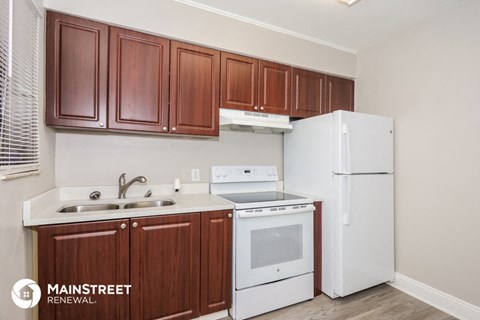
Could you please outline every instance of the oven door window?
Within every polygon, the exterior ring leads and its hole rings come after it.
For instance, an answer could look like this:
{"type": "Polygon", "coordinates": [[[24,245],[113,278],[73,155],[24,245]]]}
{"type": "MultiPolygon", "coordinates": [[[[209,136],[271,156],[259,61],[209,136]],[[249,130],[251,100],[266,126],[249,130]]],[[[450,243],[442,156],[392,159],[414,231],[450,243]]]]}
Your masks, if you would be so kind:
{"type": "Polygon", "coordinates": [[[236,220],[236,288],[241,289],[308,273],[313,271],[313,212],[265,217],[247,218],[240,218],[236,220]]]}

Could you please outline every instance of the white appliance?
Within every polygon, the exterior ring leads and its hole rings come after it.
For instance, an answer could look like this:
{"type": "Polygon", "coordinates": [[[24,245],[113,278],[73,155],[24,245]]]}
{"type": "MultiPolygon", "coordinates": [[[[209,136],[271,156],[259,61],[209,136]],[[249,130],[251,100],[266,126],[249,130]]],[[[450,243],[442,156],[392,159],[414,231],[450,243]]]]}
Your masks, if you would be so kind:
{"type": "Polygon", "coordinates": [[[285,190],[319,196],[322,200],[322,291],[330,297],[345,296],[394,279],[394,178],[393,155],[393,118],[343,111],[336,111],[332,113],[293,122],[293,131],[284,135],[284,178],[285,190]]]}
{"type": "Polygon", "coordinates": [[[270,114],[262,112],[245,111],[220,108],[220,129],[225,130],[230,130],[245,131],[261,133],[278,133],[287,132],[292,130],[292,126],[289,122],[289,116],[285,115],[270,114]]]}
{"type": "Polygon", "coordinates": [[[230,313],[233,319],[241,320],[293,304],[313,298],[313,214],[314,208],[311,200],[305,197],[276,191],[278,177],[276,167],[272,166],[222,166],[211,168],[211,192],[233,203],[235,207],[233,254],[234,261],[233,280],[233,301],[230,313]]]}

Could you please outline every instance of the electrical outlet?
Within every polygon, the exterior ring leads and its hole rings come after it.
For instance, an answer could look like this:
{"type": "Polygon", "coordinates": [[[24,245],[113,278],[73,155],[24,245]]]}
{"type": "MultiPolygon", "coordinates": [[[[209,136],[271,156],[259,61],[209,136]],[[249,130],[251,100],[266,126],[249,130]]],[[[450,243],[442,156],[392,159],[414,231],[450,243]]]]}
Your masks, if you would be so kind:
{"type": "Polygon", "coordinates": [[[196,168],[198,169],[191,169],[191,178],[192,182],[196,182],[200,181],[200,169],[196,168]]]}

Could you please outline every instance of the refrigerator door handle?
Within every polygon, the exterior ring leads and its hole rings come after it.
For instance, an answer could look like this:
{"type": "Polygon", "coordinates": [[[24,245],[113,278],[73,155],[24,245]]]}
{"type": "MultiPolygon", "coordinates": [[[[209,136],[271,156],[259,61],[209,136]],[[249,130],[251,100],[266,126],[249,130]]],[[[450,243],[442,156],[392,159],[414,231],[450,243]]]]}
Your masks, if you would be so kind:
{"type": "Polygon", "coordinates": [[[343,211],[343,224],[346,225],[350,225],[351,211],[351,188],[350,177],[346,175],[343,178],[345,182],[344,188],[343,211]]]}
{"type": "Polygon", "coordinates": [[[343,172],[348,174],[351,173],[351,147],[350,130],[348,125],[343,123],[342,128],[342,132],[345,138],[345,155],[346,167],[343,172]]]}

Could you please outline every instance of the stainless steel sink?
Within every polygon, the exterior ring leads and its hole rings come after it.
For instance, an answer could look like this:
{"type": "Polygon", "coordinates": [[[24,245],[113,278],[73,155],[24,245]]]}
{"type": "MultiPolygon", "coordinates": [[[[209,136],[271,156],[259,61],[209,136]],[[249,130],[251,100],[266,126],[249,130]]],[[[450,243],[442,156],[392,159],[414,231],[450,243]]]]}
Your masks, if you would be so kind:
{"type": "Polygon", "coordinates": [[[88,205],[79,205],[67,206],[61,207],[58,211],[58,212],[63,213],[70,213],[87,212],[91,211],[112,210],[116,210],[120,208],[120,206],[116,204],[90,204],[88,205]]]}
{"type": "Polygon", "coordinates": [[[175,201],[171,200],[159,200],[155,201],[143,201],[128,203],[124,205],[124,209],[139,208],[161,207],[166,206],[170,206],[175,204],[175,201]]]}

